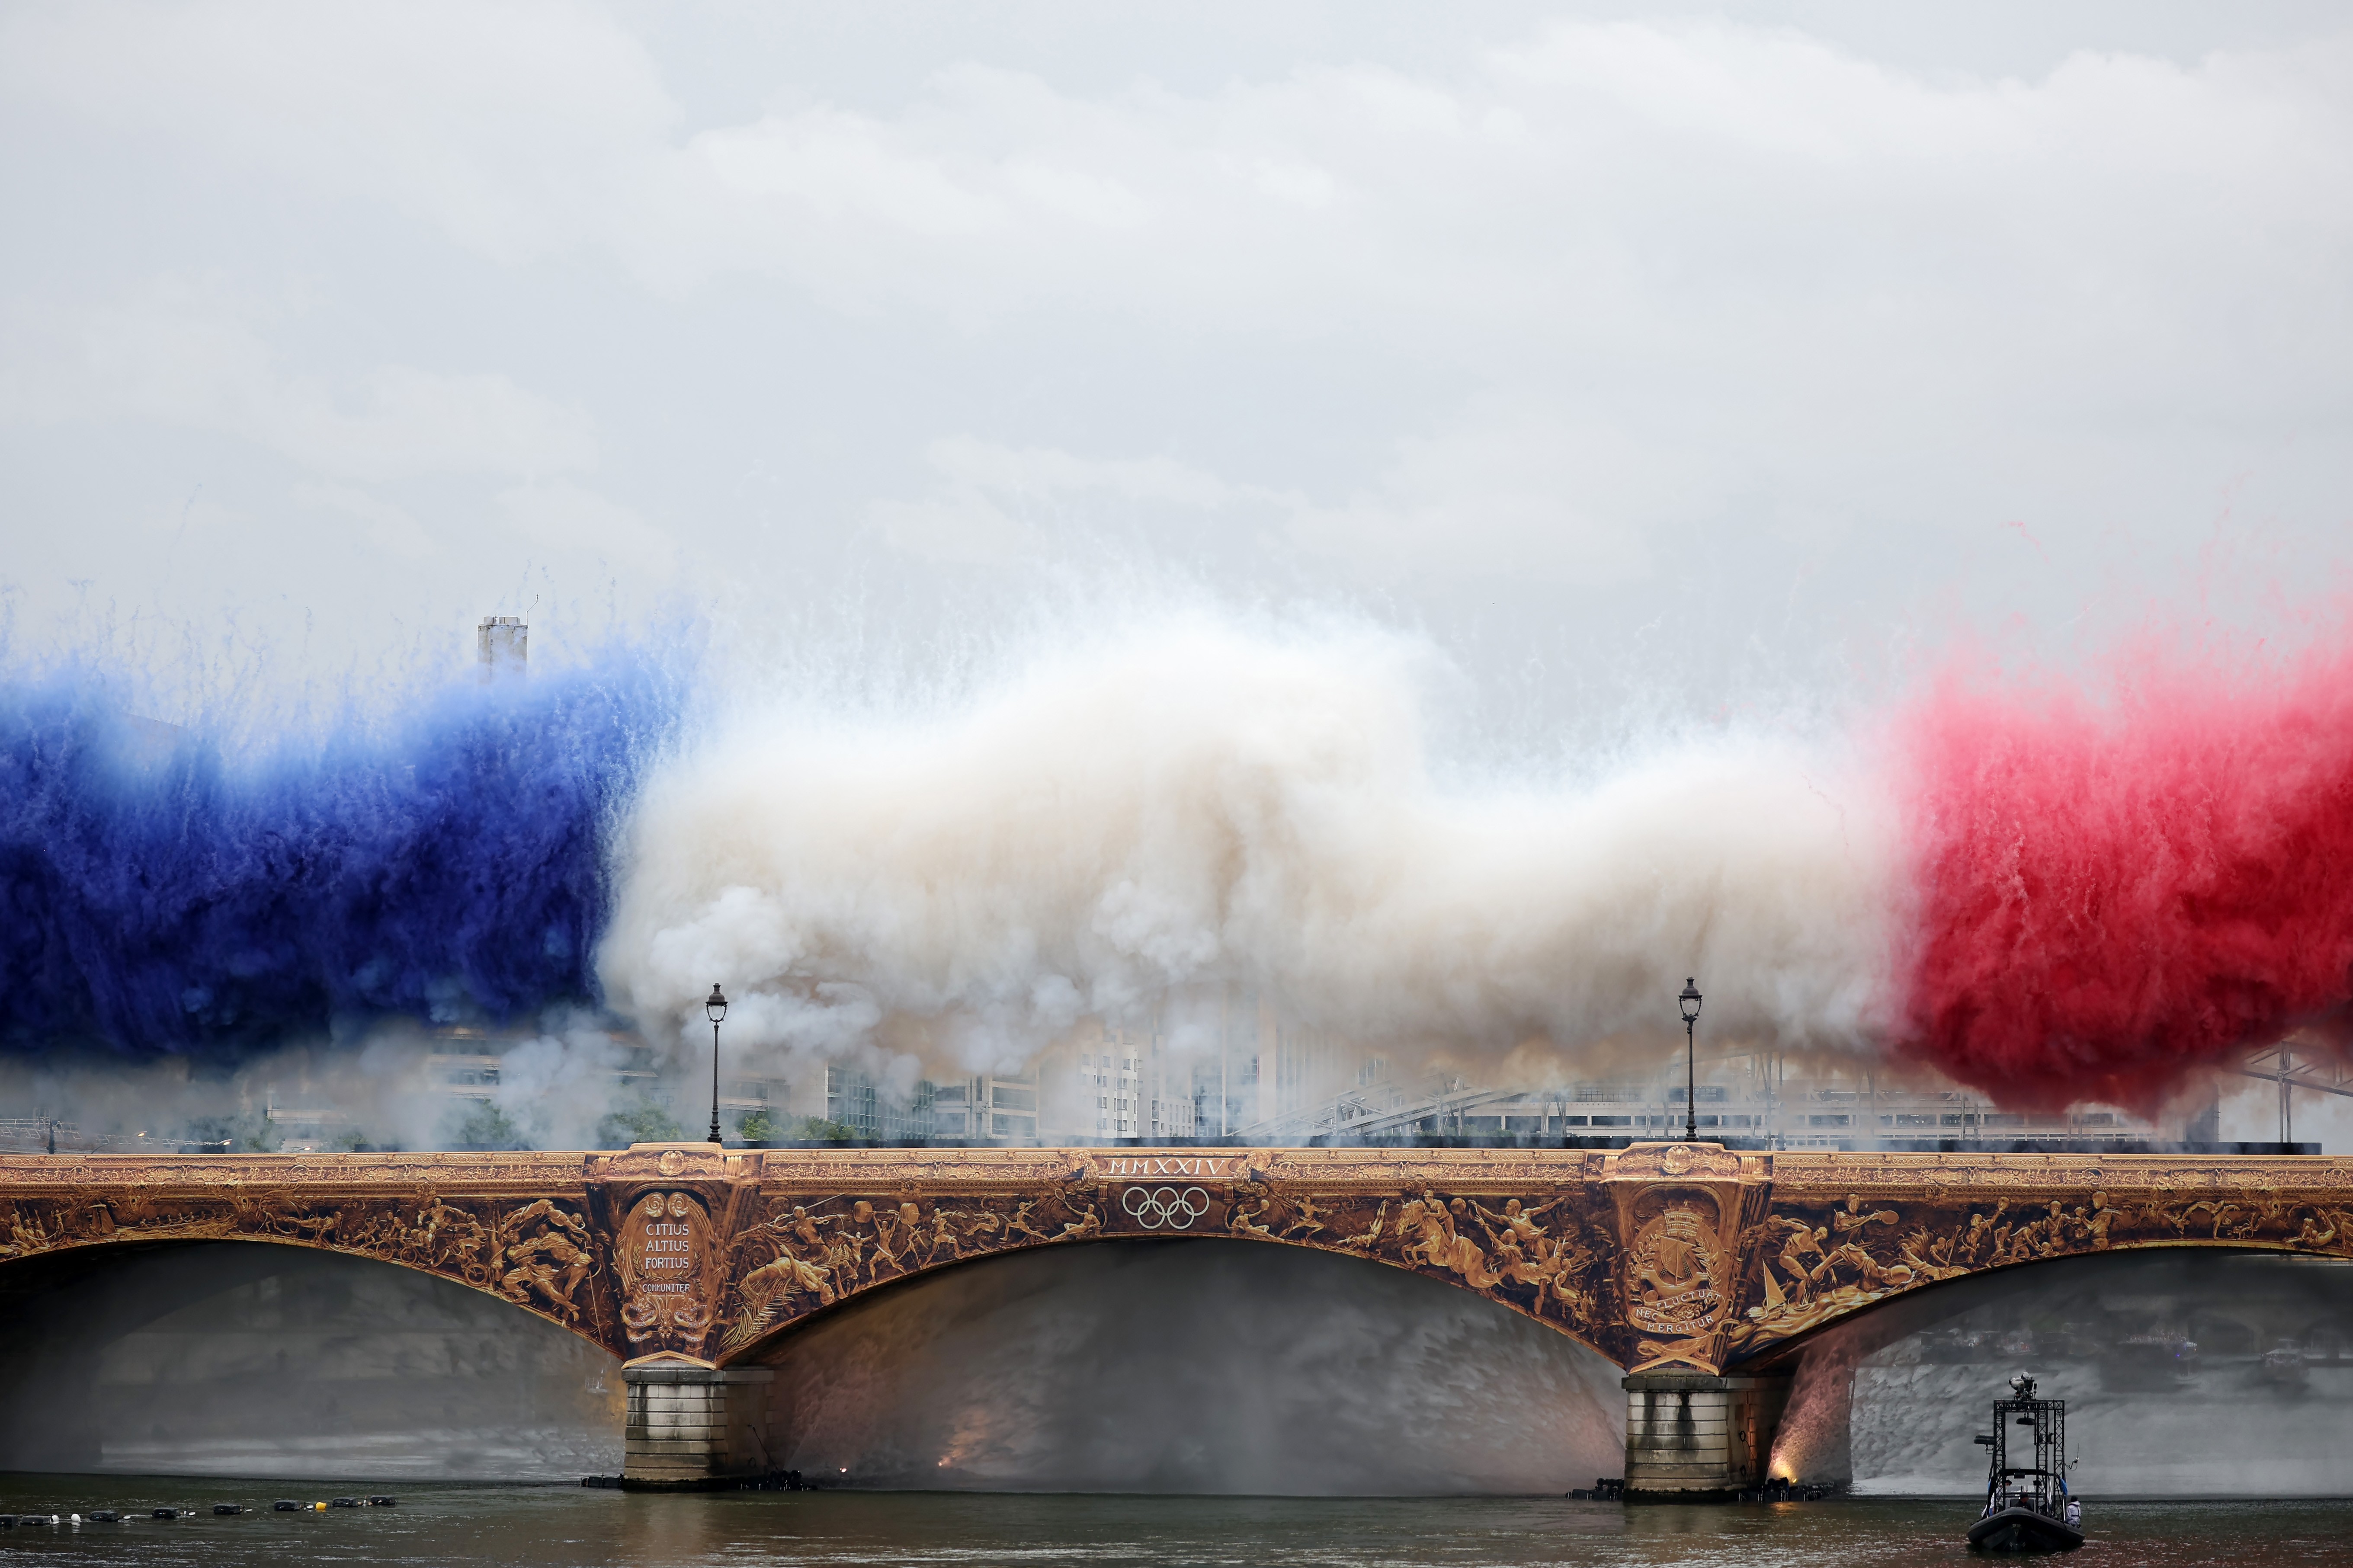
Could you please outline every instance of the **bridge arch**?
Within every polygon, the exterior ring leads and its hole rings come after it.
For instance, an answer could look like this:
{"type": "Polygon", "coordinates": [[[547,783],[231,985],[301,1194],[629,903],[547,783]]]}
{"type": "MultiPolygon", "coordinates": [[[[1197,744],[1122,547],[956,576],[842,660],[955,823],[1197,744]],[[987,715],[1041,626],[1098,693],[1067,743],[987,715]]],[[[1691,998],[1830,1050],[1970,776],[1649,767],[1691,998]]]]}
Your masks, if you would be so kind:
{"type": "MultiPolygon", "coordinates": [[[[1822,1315],[1799,1331],[1775,1340],[1756,1353],[1729,1361],[1727,1371],[1769,1375],[1788,1373],[1826,1340],[1860,1331],[1872,1342],[1899,1338],[1974,1310],[1991,1296],[2067,1278],[2077,1266],[2101,1261],[2197,1258],[2301,1260],[2353,1269],[2353,1258],[2274,1245],[2191,1240],[2151,1241],[2092,1250],[2070,1251],[1922,1280],[1903,1289],[1873,1293],[1844,1310],[1822,1315]]],[[[2225,1332],[2256,1339],[2295,1337],[2278,1326],[2241,1321],[2243,1310],[2202,1309],[2198,1317],[2183,1319],[2184,1334],[2196,1323],[2228,1324],[2225,1332]]],[[[2295,1328],[2301,1332],[2347,1333],[2318,1318],[2296,1317],[2295,1328]]]]}
{"type": "Polygon", "coordinates": [[[2168,1487],[2218,1495],[2258,1470],[2285,1492],[2341,1494],[2353,1469],[2333,1437],[2345,1415],[2344,1392],[2322,1367],[2339,1364],[2309,1331],[2316,1324],[2353,1325],[2353,1260],[2300,1256],[2281,1248],[2208,1247],[2128,1247],[2053,1258],[1936,1283],[1829,1325],[1778,1362],[1734,1368],[1747,1375],[1795,1374],[1772,1460],[1778,1473],[1889,1491],[1966,1490],[1983,1478],[1983,1454],[1970,1441],[1983,1427],[1985,1406],[2017,1372],[2034,1373],[2048,1394],[2083,1403],[2074,1430],[2090,1467],[2075,1484],[2098,1490],[2147,1489],[2156,1474],[2135,1465],[2162,1465],[2168,1487]],[[2234,1347],[2207,1338],[2206,1324],[2227,1319],[2253,1333],[2234,1347]],[[2299,1354],[2264,1360],[2286,1340],[2299,1354]],[[2232,1434],[2221,1455],[2211,1451],[2215,1432],[2232,1434]]]}
{"type": "Polygon", "coordinates": [[[1614,1363],[1524,1315],[1442,1282],[1309,1248],[1145,1240],[1028,1249],[934,1270],[856,1297],[772,1342],[760,1359],[780,1421],[770,1437],[777,1465],[881,1487],[1360,1495],[1559,1492],[1619,1470],[1625,1401],[1614,1363]]]}
{"type": "Polygon", "coordinates": [[[609,1350],[592,1310],[565,1311],[561,1299],[543,1299],[520,1281],[510,1284],[494,1268],[470,1250],[465,1256],[418,1257],[400,1249],[343,1245],[308,1237],[234,1231],[172,1236],[128,1229],[36,1248],[0,1249],[0,1312],[30,1292],[43,1289],[68,1264],[97,1265],[101,1268],[115,1257],[202,1248],[259,1247],[327,1254],[373,1262],[427,1275],[465,1288],[580,1337],[601,1350],[609,1350]]]}
{"type": "Polygon", "coordinates": [[[1760,1369],[1782,1364],[1828,1326],[1953,1280],[2016,1269],[2059,1258],[2147,1249],[2262,1251],[2316,1258],[2353,1257],[2353,1161],[2311,1157],[2185,1158],[2137,1155],[1894,1155],[1780,1154],[1762,1163],[1761,1203],[1742,1238],[1739,1286],[1726,1313],[1717,1367],[1760,1369]]]}
{"type": "MultiPolygon", "coordinates": [[[[1050,1251],[1173,1242],[1208,1246],[1245,1242],[1313,1253],[1431,1279],[1479,1297],[1531,1321],[1607,1360],[1612,1355],[1587,1329],[1590,1305],[1545,1293],[1538,1281],[1507,1279],[1449,1254],[1435,1264],[1420,1254],[1409,1258],[1369,1247],[1349,1247],[1220,1228],[1194,1235],[1125,1232],[1034,1240],[969,1250],[949,1258],[920,1261],[913,1267],[868,1279],[847,1292],[836,1289],[795,1312],[764,1317],[755,1307],[737,1321],[748,1330],[732,1335],[724,1346],[720,1365],[756,1364],[772,1359],[790,1338],[858,1303],[898,1291],[951,1271],[983,1268],[1007,1258],[1050,1251]]],[[[756,1289],[745,1300],[747,1308],[777,1300],[756,1289]]]]}
{"type": "Polygon", "coordinates": [[[0,1298],[13,1277],[53,1266],[46,1260],[139,1247],[244,1243],[337,1253],[426,1273],[488,1295],[617,1353],[626,1353],[612,1270],[578,1154],[427,1154],[377,1156],[202,1156],[176,1161],[100,1155],[0,1156],[0,1298]]]}
{"type": "MultiPolygon", "coordinates": [[[[1187,1238],[1255,1243],[1331,1254],[1434,1278],[1516,1311],[1614,1361],[1614,1220],[1583,1180],[1585,1156],[1476,1161],[1441,1173],[1398,1155],[1355,1151],[1219,1151],[1134,1156],[1090,1151],[945,1151],[857,1158],[768,1155],[757,1186],[736,1194],[718,1272],[725,1281],[706,1337],[659,1346],[733,1365],[759,1357],[797,1322],[899,1279],[1005,1254],[1131,1239],[1187,1238]]],[[[692,1231],[712,1201],[651,1187],[616,1202],[684,1218],[692,1231]]]]}
{"type": "Polygon", "coordinates": [[[427,1272],[325,1248],[203,1238],[90,1247],[0,1267],[0,1383],[11,1395],[0,1407],[0,1468],[156,1474],[466,1476],[550,1481],[615,1468],[621,1456],[622,1367],[607,1350],[499,1298],[427,1272]]]}

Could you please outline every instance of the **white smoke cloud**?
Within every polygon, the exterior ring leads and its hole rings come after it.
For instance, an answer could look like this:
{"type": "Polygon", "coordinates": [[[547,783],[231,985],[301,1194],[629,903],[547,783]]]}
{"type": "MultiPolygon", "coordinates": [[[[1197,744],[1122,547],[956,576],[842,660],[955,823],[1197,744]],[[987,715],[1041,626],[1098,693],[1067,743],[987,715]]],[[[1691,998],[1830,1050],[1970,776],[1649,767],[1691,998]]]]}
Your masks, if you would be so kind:
{"type": "Polygon", "coordinates": [[[1535,1039],[1570,1048],[1679,1034],[1672,997],[1688,973],[1701,976],[1717,1036],[1817,1050],[1857,1047],[1873,1037],[1892,921],[1892,828],[1879,795],[1857,770],[1788,741],[1734,732],[1677,742],[1598,774],[1449,784],[1430,742],[1433,661],[1419,642],[1366,628],[1250,630],[1207,617],[1176,617],[1045,656],[957,710],[879,719],[780,709],[746,720],[649,784],[627,840],[616,914],[600,957],[608,994],[659,1035],[665,1019],[692,1024],[713,980],[729,985],[731,1040],[813,1057],[894,1045],[976,1070],[1010,1068],[1088,1016],[1124,1021],[1224,982],[1270,994],[1289,1016],[1371,1046],[1501,1055],[1535,1039]]]}
{"type": "Polygon", "coordinates": [[[625,1054],[611,1036],[584,1016],[509,1049],[500,1057],[498,1086],[492,1101],[533,1147],[560,1149],[602,1147],[598,1123],[613,1107],[615,1073],[625,1054]]]}

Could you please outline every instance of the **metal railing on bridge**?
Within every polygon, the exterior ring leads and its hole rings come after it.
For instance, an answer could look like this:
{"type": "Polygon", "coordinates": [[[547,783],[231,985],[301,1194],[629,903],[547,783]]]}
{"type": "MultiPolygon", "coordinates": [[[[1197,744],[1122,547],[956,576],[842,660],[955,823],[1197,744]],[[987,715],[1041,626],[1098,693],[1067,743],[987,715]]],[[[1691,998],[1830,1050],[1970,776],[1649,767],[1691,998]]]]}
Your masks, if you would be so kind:
{"type": "Polygon", "coordinates": [[[87,1131],[76,1123],[44,1118],[0,1118],[0,1152],[55,1153],[59,1152],[153,1153],[226,1152],[231,1145],[227,1140],[210,1142],[152,1137],[145,1133],[101,1133],[87,1131]]]}

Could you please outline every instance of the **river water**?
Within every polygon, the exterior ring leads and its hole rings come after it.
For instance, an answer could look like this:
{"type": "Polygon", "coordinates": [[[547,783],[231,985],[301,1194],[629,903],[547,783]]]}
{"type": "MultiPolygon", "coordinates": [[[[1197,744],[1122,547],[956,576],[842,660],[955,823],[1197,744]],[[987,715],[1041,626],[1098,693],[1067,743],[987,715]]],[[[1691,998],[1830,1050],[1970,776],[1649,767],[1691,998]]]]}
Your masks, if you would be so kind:
{"type": "MultiPolygon", "coordinates": [[[[1973,1510],[1965,1500],[1869,1499],[1772,1507],[1633,1508],[1538,1499],[1328,1500],[825,1492],[720,1496],[642,1496],[553,1487],[404,1487],[395,1508],[212,1517],[213,1501],[324,1500],[324,1493],[277,1484],[125,1478],[0,1477],[0,1511],[197,1506],[197,1518],[0,1531],[0,1556],[8,1561],[209,1568],[281,1568],[286,1562],[497,1565],[501,1568],[785,1564],[1019,1564],[1023,1568],[1155,1568],[1198,1564],[1253,1568],[1522,1568],[1525,1565],[1863,1568],[1971,1561],[1960,1540],[1973,1510]]],[[[2311,1500],[2193,1504],[2093,1500],[2088,1510],[2089,1543],[2069,1562],[2137,1565],[2353,1563],[2353,1503],[2311,1500]]]]}

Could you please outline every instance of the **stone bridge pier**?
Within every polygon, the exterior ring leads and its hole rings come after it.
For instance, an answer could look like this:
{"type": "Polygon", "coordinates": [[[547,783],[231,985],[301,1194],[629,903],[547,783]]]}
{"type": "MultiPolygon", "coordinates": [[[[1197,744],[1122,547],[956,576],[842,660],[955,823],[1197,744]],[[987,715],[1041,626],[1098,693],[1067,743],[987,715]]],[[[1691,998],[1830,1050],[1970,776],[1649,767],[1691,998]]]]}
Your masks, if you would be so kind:
{"type": "Polygon", "coordinates": [[[767,1363],[807,1319],[903,1279],[1014,1251],[1134,1237],[1195,1237],[1313,1247],[1436,1278],[1538,1321],[1609,1359],[1625,1373],[1629,1497],[1678,1500],[1726,1496],[1767,1478],[1794,1357],[1817,1331],[1899,1296],[1971,1273],[2126,1247],[2221,1247],[2353,1257],[2353,1161],[2316,1156],[1734,1152],[1711,1144],[1639,1144],[1621,1150],[954,1149],[741,1151],[680,1142],[606,1153],[219,1156],[0,1155],[0,1305],[50,1257],[127,1245],[253,1241],[327,1249],[427,1271],[486,1292],[588,1338],[621,1359],[628,1393],[626,1484],[651,1489],[728,1486],[783,1467],[792,1447],[767,1363]]]}
{"type": "Polygon", "coordinates": [[[702,1489],[717,1483],[732,1484],[776,1471],[785,1436],[768,1397],[774,1373],[762,1367],[709,1368],[673,1363],[640,1363],[624,1367],[627,1394],[624,1482],[647,1489],[702,1489]]]}
{"type": "Polygon", "coordinates": [[[1677,1370],[1629,1374],[1621,1384],[1629,1395],[1624,1482],[1630,1499],[1679,1500],[1719,1497],[1762,1485],[1767,1479],[1773,1443],[1792,1381],[1788,1375],[1727,1376],[1677,1370]]]}

